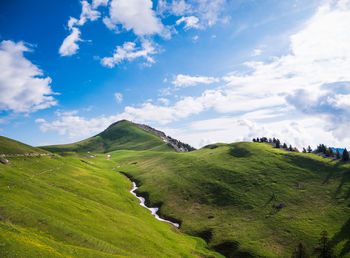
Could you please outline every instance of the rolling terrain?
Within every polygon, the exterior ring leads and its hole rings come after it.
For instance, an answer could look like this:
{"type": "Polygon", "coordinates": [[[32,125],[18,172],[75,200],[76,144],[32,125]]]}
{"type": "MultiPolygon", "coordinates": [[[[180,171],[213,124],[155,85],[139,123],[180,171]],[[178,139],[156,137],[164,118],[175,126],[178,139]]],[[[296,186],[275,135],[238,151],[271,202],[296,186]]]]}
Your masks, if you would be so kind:
{"type": "Polygon", "coordinates": [[[101,257],[108,256],[147,257],[220,257],[220,253],[228,257],[290,257],[294,249],[300,242],[304,243],[311,254],[323,229],[328,231],[333,248],[339,257],[350,257],[350,164],[325,158],[312,154],[289,152],[274,148],[270,144],[241,142],[230,144],[212,144],[198,150],[183,153],[164,140],[160,131],[148,131],[126,120],[112,125],[100,134],[83,141],[67,145],[46,146],[39,148],[58,153],[50,156],[24,157],[9,157],[9,164],[0,164],[0,255],[5,257],[22,256],[32,257],[43,256],[101,257]],[[139,206],[135,197],[130,194],[131,183],[125,175],[138,183],[138,194],[146,197],[148,205],[160,207],[160,212],[163,217],[180,223],[180,231],[168,224],[155,220],[147,210],[139,206]]]}
{"type": "MultiPolygon", "coordinates": [[[[0,257],[152,257],[177,257],[220,256],[218,254],[208,250],[204,240],[183,234],[176,228],[168,224],[157,221],[147,210],[139,206],[137,199],[129,193],[132,184],[126,177],[115,171],[116,164],[102,155],[80,155],[67,153],[62,156],[56,155],[50,156],[8,157],[9,165],[0,164],[0,257]]],[[[19,149],[9,151],[14,153],[19,149]]]]}

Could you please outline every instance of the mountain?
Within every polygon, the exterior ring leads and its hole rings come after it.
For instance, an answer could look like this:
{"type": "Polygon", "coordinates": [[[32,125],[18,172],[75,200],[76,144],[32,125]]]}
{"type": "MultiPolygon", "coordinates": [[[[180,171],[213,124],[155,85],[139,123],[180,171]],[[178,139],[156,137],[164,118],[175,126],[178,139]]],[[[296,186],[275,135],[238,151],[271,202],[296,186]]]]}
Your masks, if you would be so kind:
{"type": "Polygon", "coordinates": [[[35,154],[44,153],[48,151],[46,151],[42,149],[34,147],[6,137],[0,136],[0,155],[4,155],[25,154],[35,154]]]}
{"type": "MultiPolygon", "coordinates": [[[[340,257],[350,257],[350,163],[324,158],[315,154],[290,152],[274,148],[270,144],[241,142],[229,144],[216,143],[191,152],[180,152],[169,143],[177,144],[157,129],[123,120],[113,124],[100,134],[78,143],[43,147],[62,155],[17,157],[9,155],[7,164],[0,164],[0,257],[49,257],[62,256],[85,257],[222,257],[219,253],[227,257],[290,257],[295,247],[302,242],[311,254],[323,230],[327,230],[335,253],[340,257]],[[160,216],[180,223],[180,230],[154,219],[149,212],[138,204],[136,198],[129,193],[132,185],[127,176],[138,184],[137,194],[145,197],[148,207],[160,207],[160,216]],[[106,160],[106,153],[112,156],[106,160]]],[[[6,148],[0,143],[0,149],[6,148]]],[[[9,145],[14,146],[14,140],[9,145]]]]}
{"type": "Polygon", "coordinates": [[[127,152],[121,151],[113,152],[112,159],[123,165],[118,170],[137,180],[141,185],[139,191],[149,197],[150,205],[162,203],[160,211],[165,217],[171,217],[181,221],[181,230],[187,234],[201,236],[208,241],[211,248],[220,252],[228,257],[290,257],[295,247],[302,241],[308,248],[310,253],[316,245],[322,231],[327,230],[336,251],[340,257],[350,257],[350,163],[327,159],[314,154],[288,152],[274,148],[270,144],[241,142],[232,144],[213,144],[189,153],[160,153],[155,155],[150,152],[127,152]]]}
{"type": "Polygon", "coordinates": [[[82,141],[70,144],[45,146],[41,147],[46,150],[54,152],[86,152],[105,153],[117,150],[144,150],[161,151],[170,152],[168,151],[185,152],[193,150],[195,149],[190,146],[165,135],[164,133],[146,125],[142,125],[125,120],[121,120],[111,125],[105,130],[97,135],[82,141]]]}
{"type": "MultiPolygon", "coordinates": [[[[117,164],[111,160],[107,160],[104,154],[88,155],[66,153],[64,156],[56,155],[18,157],[14,156],[6,157],[10,162],[6,165],[0,163],[0,257],[176,257],[221,257],[218,253],[208,250],[204,240],[181,233],[177,228],[154,219],[150,212],[139,205],[137,200],[129,191],[132,187],[132,183],[123,175],[116,171],[117,164]]],[[[17,146],[16,151],[22,150],[22,154],[33,149],[21,143],[2,139],[0,146],[2,150],[8,147],[1,144],[10,143],[17,146]]]]}

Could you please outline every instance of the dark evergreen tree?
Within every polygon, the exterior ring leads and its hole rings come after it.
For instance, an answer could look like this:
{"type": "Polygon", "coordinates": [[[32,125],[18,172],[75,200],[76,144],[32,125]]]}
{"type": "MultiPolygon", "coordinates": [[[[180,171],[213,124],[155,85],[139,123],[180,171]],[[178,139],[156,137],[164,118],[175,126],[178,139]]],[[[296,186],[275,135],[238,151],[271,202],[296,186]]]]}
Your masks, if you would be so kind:
{"type": "Polygon", "coordinates": [[[288,148],[286,143],[284,143],[283,146],[284,149],[287,149],[288,148]]]}
{"type": "Polygon", "coordinates": [[[306,150],[305,147],[303,147],[303,151],[301,152],[306,153],[308,152],[306,150]]]}
{"type": "Polygon", "coordinates": [[[330,240],[329,240],[327,231],[323,231],[321,234],[321,238],[319,239],[319,243],[317,247],[315,248],[315,252],[319,258],[333,258],[335,257],[331,246],[330,240]]]}
{"type": "Polygon", "coordinates": [[[345,148],[342,155],[342,160],[345,161],[349,161],[349,154],[346,148],[345,148]]]}
{"type": "Polygon", "coordinates": [[[297,248],[296,248],[291,257],[292,258],[308,258],[310,257],[307,251],[305,246],[301,243],[300,242],[297,248]]]}
{"type": "Polygon", "coordinates": [[[289,147],[289,151],[293,151],[293,148],[291,144],[289,147]]]}
{"type": "Polygon", "coordinates": [[[256,142],[256,139],[254,137],[252,141],[255,142],[256,142]]]}
{"type": "Polygon", "coordinates": [[[274,136],[273,139],[273,143],[276,143],[276,140],[274,136]]]}
{"type": "Polygon", "coordinates": [[[334,152],[332,148],[329,147],[328,149],[329,153],[329,156],[332,157],[334,156],[334,152]]]}
{"type": "Polygon", "coordinates": [[[308,145],[307,152],[310,153],[312,152],[312,148],[309,146],[308,145]]]}
{"type": "Polygon", "coordinates": [[[270,137],[269,139],[269,143],[272,143],[272,139],[270,137]]]}
{"type": "Polygon", "coordinates": [[[256,139],[256,142],[260,142],[260,140],[258,136],[256,139]]]}
{"type": "Polygon", "coordinates": [[[274,147],[279,148],[280,148],[280,141],[281,140],[277,139],[275,144],[276,146],[274,147]]]}
{"type": "Polygon", "coordinates": [[[336,159],[340,159],[341,157],[341,155],[338,149],[336,151],[336,159]]]}

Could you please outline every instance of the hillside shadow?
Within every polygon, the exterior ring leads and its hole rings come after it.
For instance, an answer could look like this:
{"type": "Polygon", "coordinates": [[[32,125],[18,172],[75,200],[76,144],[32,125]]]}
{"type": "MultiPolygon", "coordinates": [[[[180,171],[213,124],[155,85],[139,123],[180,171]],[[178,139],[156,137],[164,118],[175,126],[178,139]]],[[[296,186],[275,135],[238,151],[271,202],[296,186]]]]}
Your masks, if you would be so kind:
{"type": "Polygon", "coordinates": [[[244,148],[242,148],[238,146],[236,146],[232,147],[229,151],[229,153],[232,157],[233,156],[237,158],[243,158],[252,156],[252,153],[246,149],[244,148]]]}
{"type": "Polygon", "coordinates": [[[331,241],[333,246],[334,245],[335,245],[339,243],[339,242],[346,241],[341,251],[340,256],[340,257],[344,257],[349,254],[350,254],[350,217],[345,224],[344,224],[339,232],[335,234],[331,241]]]}
{"type": "Polygon", "coordinates": [[[228,258],[251,258],[256,256],[248,252],[239,250],[240,245],[239,244],[237,241],[227,241],[213,247],[213,249],[228,258]]]}
{"type": "MultiPolygon", "coordinates": [[[[350,182],[350,170],[344,172],[341,180],[339,185],[338,186],[336,190],[335,195],[338,195],[341,191],[344,184],[350,182]]],[[[344,197],[347,199],[350,197],[350,188],[344,197]]]]}

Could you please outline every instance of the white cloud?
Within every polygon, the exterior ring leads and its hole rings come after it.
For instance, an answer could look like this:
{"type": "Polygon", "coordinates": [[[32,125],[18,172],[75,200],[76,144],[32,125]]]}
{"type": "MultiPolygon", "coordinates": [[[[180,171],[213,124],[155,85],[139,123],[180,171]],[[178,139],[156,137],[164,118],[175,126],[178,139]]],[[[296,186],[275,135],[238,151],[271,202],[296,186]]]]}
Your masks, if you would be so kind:
{"type": "Polygon", "coordinates": [[[114,94],[115,99],[118,104],[122,103],[123,99],[123,95],[120,93],[117,92],[115,93],[114,94]]]}
{"type": "Polygon", "coordinates": [[[0,110],[11,110],[15,112],[33,112],[42,109],[48,108],[57,104],[57,101],[52,97],[53,93],[50,86],[52,78],[43,76],[43,71],[24,57],[23,53],[32,51],[21,42],[17,43],[9,40],[5,40],[0,43],[0,110]]]}
{"type": "Polygon", "coordinates": [[[197,0],[198,4],[198,14],[201,20],[205,22],[208,26],[212,26],[218,22],[228,23],[229,17],[220,17],[220,16],[226,5],[226,0],[197,0]]]}
{"type": "Polygon", "coordinates": [[[136,43],[132,42],[126,42],[121,46],[117,46],[112,57],[104,57],[101,61],[102,65],[111,68],[125,60],[132,61],[135,59],[143,57],[149,65],[155,62],[152,56],[150,56],[158,52],[156,50],[154,47],[151,42],[147,40],[143,40],[141,47],[136,47],[136,43]]]}
{"type": "Polygon", "coordinates": [[[195,86],[199,84],[211,84],[217,82],[219,82],[219,79],[214,77],[198,76],[192,76],[180,74],[178,74],[174,80],[171,83],[177,87],[184,87],[195,86]]]}
{"type": "Polygon", "coordinates": [[[155,12],[152,9],[153,4],[151,0],[112,0],[110,6],[109,13],[110,15],[109,22],[116,25],[120,24],[127,30],[133,30],[134,33],[139,36],[151,35],[158,34],[166,38],[170,38],[170,33],[168,29],[162,24],[161,20],[157,17],[155,12]]]}
{"type": "MultiPolygon", "coordinates": [[[[278,137],[282,140],[298,146],[315,145],[323,142],[330,145],[343,147],[350,144],[350,135],[348,131],[350,124],[349,104],[350,92],[349,86],[350,78],[350,35],[347,31],[350,27],[350,1],[339,1],[336,5],[328,4],[321,6],[315,14],[302,26],[300,30],[291,36],[289,53],[265,62],[246,62],[247,72],[243,73],[235,71],[222,78],[227,84],[214,89],[205,91],[198,97],[183,97],[172,105],[156,105],[149,103],[145,103],[137,107],[126,107],[123,113],[113,117],[103,118],[109,121],[118,118],[123,118],[145,123],[167,124],[180,121],[181,119],[208,111],[214,111],[222,116],[222,120],[212,120],[206,121],[199,125],[193,124],[188,125],[188,132],[182,131],[184,137],[178,137],[196,146],[217,141],[224,141],[228,142],[262,136],[273,137],[278,137]],[[220,128],[214,128],[215,123],[219,124],[220,128]],[[208,128],[203,131],[198,128],[208,128]]],[[[193,86],[202,83],[219,81],[215,77],[179,75],[173,81],[175,87],[193,86]]]]}
{"type": "Polygon", "coordinates": [[[79,20],[73,17],[70,17],[68,23],[68,27],[71,32],[70,35],[65,38],[62,44],[59,49],[59,52],[61,56],[70,56],[76,54],[78,49],[79,49],[79,45],[76,43],[83,40],[80,39],[81,31],[76,27],[84,25],[88,20],[93,21],[97,20],[100,16],[100,12],[97,11],[92,8],[90,4],[86,1],[81,1],[82,7],[82,11],[79,20]]]}
{"type": "Polygon", "coordinates": [[[180,25],[181,23],[185,23],[184,29],[187,30],[193,28],[197,29],[200,28],[199,21],[199,19],[197,17],[193,16],[190,16],[186,17],[182,17],[176,21],[176,25],[180,25]]]}
{"type": "Polygon", "coordinates": [[[200,36],[197,35],[193,36],[192,40],[193,38],[193,41],[196,41],[200,38],[198,37],[200,36]]]}
{"type": "Polygon", "coordinates": [[[171,11],[174,15],[179,16],[184,15],[188,13],[192,12],[192,8],[190,4],[188,4],[183,0],[173,0],[170,9],[171,7],[171,11]]]}
{"type": "Polygon", "coordinates": [[[158,101],[163,104],[165,105],[169,105],[170,103],[169,99],[165,98],[158,98],[158,101]]]}
{"type": "Polygon", "coordinates": [[[107,6],[109,1],[110,0],[93,0],[92,2],[92,6],[95,10],[96,9],[100,6],[107,6]]]}
{"type": "Polygon", "coordinates": [[[81,41],[80,36],[81,33],[79,29],[73,26],[71,34],[65,38],[62,44],[59,49],[59,52],[61,56],[70,56],[76,54],[76,53],[79,48],[79,44],[78,46],[77,42],[81,41]]]}
{"type": "Polygon", "coordinates": [[[119,31],[117,25],[113,23],[110,19],[111,18],[105,17],[103,18],[103,22],[109,30],[111,30],[117,33],[119,33],[119,31]]]}
{"type": "Polygon", "coordinates": [[[251,55],[251,56],[255,57],[253,56],[260,56],[262,54],[262,50],[260,49],[254,49],[251,55]]]}
{"type": "Polygon", "coordinates": [[[80,18],[77,24],[81,26],[85,24],[88,20],[93,21],[97,20],[100,16],[100,12],[97,11],[92,8],[90,4],[86,1],[81,1],[82,7],[82,11],[80,17],[80,18]]]}

